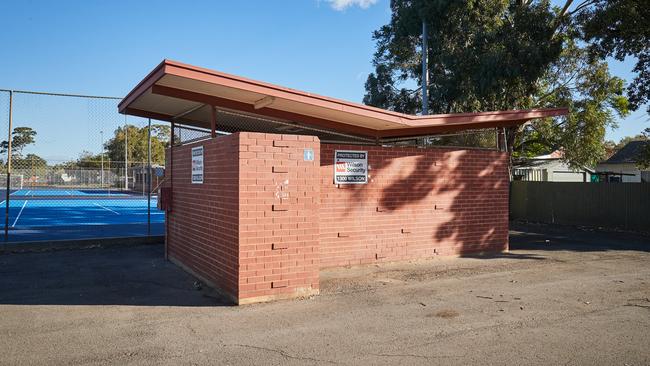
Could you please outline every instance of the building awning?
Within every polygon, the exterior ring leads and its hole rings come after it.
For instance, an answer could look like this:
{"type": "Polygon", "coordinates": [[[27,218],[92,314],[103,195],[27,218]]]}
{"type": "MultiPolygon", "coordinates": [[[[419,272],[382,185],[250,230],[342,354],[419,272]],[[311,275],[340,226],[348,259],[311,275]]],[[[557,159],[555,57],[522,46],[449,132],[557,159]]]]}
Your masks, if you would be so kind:
{"type": "Polygon", "coordinates": [[[383,139],[431,135],[478,129],[515,126],[532,119],[565,115],[569,111],[565,108],[502,111],[417,116],[400,113],[305,92],[168,60],[164,60],[131,91],[119,104],[119,113],[179,123],[190,126],[208,129],[215,123],[218,130],[229,132],[243,131],[289,133],[303,129],[370,139],[383,139]]]}

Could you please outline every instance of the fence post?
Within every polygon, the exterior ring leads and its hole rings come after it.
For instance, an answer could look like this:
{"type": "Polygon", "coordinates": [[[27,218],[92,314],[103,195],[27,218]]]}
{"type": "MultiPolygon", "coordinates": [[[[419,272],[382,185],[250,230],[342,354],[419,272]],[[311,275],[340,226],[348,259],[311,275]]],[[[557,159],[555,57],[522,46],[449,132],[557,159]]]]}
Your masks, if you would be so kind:
{"type": "Polygon", "coordinates": [[[125,180],[124,184],[124,190],[128,192],[128,132],[127,115],[125,114],[124,116],[125,120],[124,124],[125,140],[125,144],[124,165],[124,176],[125,180]]]}
{"type": "Polygon", "coordinates": [[[6,188],[5,211],[5,241],[8,241],[9,217],[10,198],[11,180],[11,173],[12,151],[12,131],[13,95],[13,91],[9,91],[9,119],[8,134],[7,157],[7,177],[6,188]]]}
{"type": "MultiPolygon", "coordinates": [[[[169,189],[171,193],[169,197],[170,201],[167,205],[171,205],[173,200],[173,153],[175,134],[175,123],[173,119],[171,122],[171,127],[169,145],[169,161],[167,161],[167,154],[165,160],[165,181],[169,180],[169,189]]],[[[169,227],[169,213],[166,209],[165,216],[165,237],[164,252],[165,260],[168,260],[168,249],[169,227]]]]}
{"type": "Polygon", "coordinates": [[[147,189],[148,193],[147,197],[148,201],[148,210],[147,217],[148,221],[147,225],[148,235],[149,237],[151,234],[151,204],[152,176],[151,153],[151,119],[148,119],[148,154],[148,158],[147,189]]]}

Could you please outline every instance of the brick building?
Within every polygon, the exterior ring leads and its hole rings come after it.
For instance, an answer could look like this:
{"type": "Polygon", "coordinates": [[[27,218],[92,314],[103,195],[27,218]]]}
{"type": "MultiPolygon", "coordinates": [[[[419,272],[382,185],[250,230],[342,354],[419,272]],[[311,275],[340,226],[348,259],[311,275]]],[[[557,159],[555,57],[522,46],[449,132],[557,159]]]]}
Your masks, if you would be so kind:
{"type": "Polygon", "coordinates": [[[154,69],[120,104],[119,112],[171,122],[175,141],[167,153],[165,190],[161,198],[167,211],[166,255],[169,259],[241,304],[316,294],[319,288],[319,269],[330,267],[504,250],[508,248],[508,158],[502,131],[531,119],[565,114],[565,109],[490,112],[446,115],[412,116],[315,95],[167,60],[154,69]],[[495,143],[492,148],[434,147],[428,143],[441,135],[479,129],[493,134],[495,143]]]}

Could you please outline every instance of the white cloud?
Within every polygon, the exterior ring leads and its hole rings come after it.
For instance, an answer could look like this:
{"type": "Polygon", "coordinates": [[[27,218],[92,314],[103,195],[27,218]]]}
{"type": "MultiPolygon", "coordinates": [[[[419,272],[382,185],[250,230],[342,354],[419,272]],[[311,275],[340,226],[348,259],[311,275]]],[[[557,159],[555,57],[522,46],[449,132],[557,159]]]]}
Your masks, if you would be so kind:
{"type": "Polygon", "coordinates": [[[350,7],[354,6],[358,6],[363,9],[366,9],[372,5],[374,5],[379,0],[324,0],[329,3],[332,8],[338,11],[342,11],[350,7]]]}

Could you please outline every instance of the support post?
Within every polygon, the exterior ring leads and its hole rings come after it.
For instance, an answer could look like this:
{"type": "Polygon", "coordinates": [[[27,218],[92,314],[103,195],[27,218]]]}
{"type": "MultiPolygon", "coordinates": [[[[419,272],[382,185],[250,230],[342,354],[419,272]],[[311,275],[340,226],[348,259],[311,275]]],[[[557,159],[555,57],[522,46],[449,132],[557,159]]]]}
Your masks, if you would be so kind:
{"type": "Polygon", "coordinates": [[[103,131],[100,131],[101,141],[101,169],[100,188],[103,189],[104,187],[104,146],[103,131]]]}
{"type": "Polygon", "coordinates": [[[128,175],[128,131],[127,116],[125,113],[125,121],[124,125],[125,131],[125,144],[124,165],[124,177],[125,191],[128,190],[128,180],[129,182],[128,175]]]}
{"type": "Polygon", "coordinates": [[[151,119],[148,119],[148,152],[147,154],[148,158],[147,181],[147,192],[148,190],[147,198],[148,202],[147,215],[147,228],[148,236],[152,235],[151,234],[151,211],[152,177],[151,150],[151,119]]]}
{"type": "Polygon", "coordinates": [[[216,126],[217,114],[216,107],[212,105],[210,106],[211,110],[211,138],[215,138],[216,136],[216,126]]]}
{"type": "MultiPolygon", "coordinates": [[[[173,151],[175,140],[175,123],[173,120],[171,123],[171,133],[169,147],[170,150],[169,155],[169,161],[165,165],[165,179],[167,179],[167,174],[169,171],[169,185],[171,193],[170,196],[170,200],[173,200],[173,151]]],[[[164,251],[165,259],[168,260],[168,249],[169,227],[169,213],[165,211],[165,246],[164,251]]]]}
{"type": "Polygon", "coordinates": [[[9,91],[9,122],[8,129],[7,162],[7,177],[6,186],[5,209],[5,241],[8,241],[9,218],[10,198],[12,162],[12,136],[13,100],[13,91],[9,91]]]}

